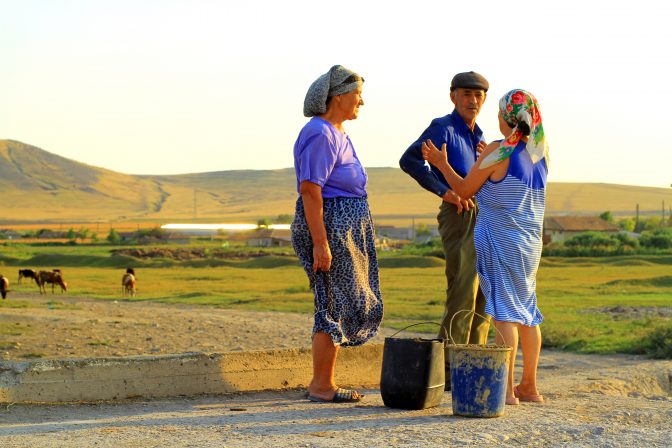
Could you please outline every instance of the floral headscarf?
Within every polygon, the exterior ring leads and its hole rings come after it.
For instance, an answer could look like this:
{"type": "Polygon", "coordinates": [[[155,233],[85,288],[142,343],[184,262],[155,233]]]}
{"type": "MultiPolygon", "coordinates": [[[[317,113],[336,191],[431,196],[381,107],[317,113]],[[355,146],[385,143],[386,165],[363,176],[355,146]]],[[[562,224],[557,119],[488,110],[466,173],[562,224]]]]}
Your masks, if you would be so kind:
{"type": "Polygon", "coordinates": [[[530,132],[526,148],[534,164],[545,158],[547,166],[549,162],[549,153],[537,100],[531,93],[521,89],[514,89],[505,94],[499,101],[499,111],[503,118],[508,124],[513,126],[513,131],[507,139],[501,142],[500,147],[487,156],[481,163],[480,167],[485,168],[504,160],[510,156],[524,134],[518,127],[518,123],[524,122],[529,126],[530,132]]]}

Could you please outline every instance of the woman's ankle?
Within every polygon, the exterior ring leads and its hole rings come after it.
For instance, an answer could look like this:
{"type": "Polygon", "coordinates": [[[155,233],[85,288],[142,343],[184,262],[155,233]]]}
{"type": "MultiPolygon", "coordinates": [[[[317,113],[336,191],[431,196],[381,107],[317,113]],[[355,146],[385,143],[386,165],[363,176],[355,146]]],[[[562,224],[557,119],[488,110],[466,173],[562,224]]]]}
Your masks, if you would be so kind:
{"type": "Polygon", "coordinates": [[[534,395],[538,394],[538,391],[537,386],[535,382],[525,382],[521,381],[521,382],[517,387],[517,389],[521,392],[526,395],[534,395]]]}
{"type": "Polygon", "coordinates": [[[329,393],[337,390],[339,388],[334,384],[319,384],[314,382],[310,382],[312,383],[308,386],[308,390],[313,393],[329,393]]]}

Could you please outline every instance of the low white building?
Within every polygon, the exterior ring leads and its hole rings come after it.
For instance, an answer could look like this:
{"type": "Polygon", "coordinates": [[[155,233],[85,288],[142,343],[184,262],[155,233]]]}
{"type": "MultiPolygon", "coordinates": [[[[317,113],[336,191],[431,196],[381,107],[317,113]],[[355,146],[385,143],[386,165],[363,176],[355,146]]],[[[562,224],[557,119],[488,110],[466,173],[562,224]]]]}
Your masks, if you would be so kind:
{"type": "Polygon", "coordinates": [[[544,219],[543,235],[544,243],[547,244],[553,242],[563,242],[576,235],[587,232],[604,232],[612,234],[617,234],[620,230],[617,226],[596,216],[549,216],[544,219]]]}
{"type": "Polygon", "coordinates": [[[260,229],[253,233],[247,240],[247,245],[253,247],[284,247],[291,246],[291,231],[288,229],[260,229]]]}

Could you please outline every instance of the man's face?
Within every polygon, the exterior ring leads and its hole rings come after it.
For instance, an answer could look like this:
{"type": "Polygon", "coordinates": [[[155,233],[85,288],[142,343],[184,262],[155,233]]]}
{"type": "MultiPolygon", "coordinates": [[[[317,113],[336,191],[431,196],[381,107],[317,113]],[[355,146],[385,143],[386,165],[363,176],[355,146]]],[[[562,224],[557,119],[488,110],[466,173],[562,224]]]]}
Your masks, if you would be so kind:
{"type": "Polygon", "coordinates": [[[465,121],[468,125],[473,126],[484,102],[486,98],[486,92],[480,89],[462,88],[458,88],[450,93],[451,101],[453,102],[458,113],[465,121]]]}

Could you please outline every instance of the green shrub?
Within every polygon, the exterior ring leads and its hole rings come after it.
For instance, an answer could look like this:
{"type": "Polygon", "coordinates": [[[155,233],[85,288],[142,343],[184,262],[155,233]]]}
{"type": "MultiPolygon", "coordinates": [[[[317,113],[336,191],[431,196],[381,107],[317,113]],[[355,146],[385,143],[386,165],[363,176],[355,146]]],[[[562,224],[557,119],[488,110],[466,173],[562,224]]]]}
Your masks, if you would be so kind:
{"type": "Polygon", "coordinates": [[[633,351],[635,353],[640,354],[644,354],[652,358],[659,359],[672,359],[672,327],[659,327],[643,338],[633,351]]]}
{"type": "Polygon", "coordinates": [[[445,259],[445,257],[440,239],[436,238],[433,238],[424,243],[412,243],[407,245],[400,250],[398,254],[402,255],[427,256],[445,259]]]}
{"type": "Polygon", "coordinates": [[[569,239],[565,242],[565,246],[572,248],[591,248],[595,249],[599,248],[606,249],[613,249],[619,246],[619,241],[615,236],[601,232],[585,232],[569,239]]]}
{"type": "Polygon", "coordinates": [[[641,236],[640,241],[641,246],[649,248],[662,249],[668,249],[672,248],[672,229],[666,228],[662,228],[651,231],[647,231],[643,232],[641,236]]]}
{"type": "Polygon", "coordinates": [[[655,229],[657,230],[644,232],[639,240],[625,233],[611,234],[600,232],[586,232],[575,236],[562,243],[551,243],[543,248],[543,256],[573,257],[594,257],[643,254],[669,254],[672,248],[672,229],[655,229]]]}
{"type": "Polygon", "coordinates": [[[114,228],[110,229],[109,233],[106,239],[111,244],[116,245],[120,244],[121,240],[121,239],[120,235],[116,231],[114,228]]]}

